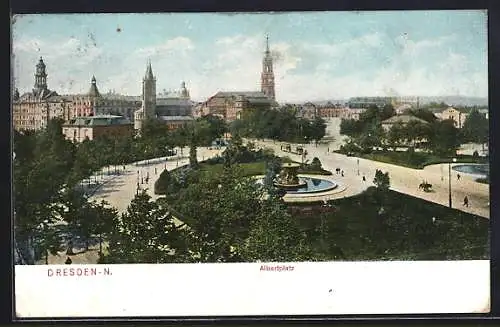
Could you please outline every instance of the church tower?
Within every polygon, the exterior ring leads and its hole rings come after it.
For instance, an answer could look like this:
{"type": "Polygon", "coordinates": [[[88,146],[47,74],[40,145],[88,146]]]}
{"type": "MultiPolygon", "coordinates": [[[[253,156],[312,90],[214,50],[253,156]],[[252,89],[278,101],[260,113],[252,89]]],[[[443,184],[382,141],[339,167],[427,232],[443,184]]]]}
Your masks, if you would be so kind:
{"type": "Polygon", "coordinates": [[[275,100],[275,88],[273,68],[273,63],[271,55],[269,48],[269,38],[270,37],[266,36],[266,49],[264,54],[262,71],[261,76],[261,92],[271,99],[275,100]]]}
{"type": "Polygon", "coordinates": [[[91,86],[89,91],[88,94],[90,97],[95,98],[100,97],[100,95],[99,91],[97,87],[96,80],[95,76],[92,76],[91,82],[91,86]]]}
{"type": "Polygon", "coordinates": [[[154,76],[152,71],[151,62],[149,62],[146,71],[143,81],[142,98],[142,108],[144,111],[144,118],[146,119],[150,118],[154,118],[156,114],[156,80],[154,76]]]}
{"type": "Polygon", "coordinates": [[[46,66],[43,61],[42,57],[41,56],[39,62],[36,66],[35,81],[33,92],[36,96],[43,95],[43,94],[47,89],[47,81],[46,66]]]}

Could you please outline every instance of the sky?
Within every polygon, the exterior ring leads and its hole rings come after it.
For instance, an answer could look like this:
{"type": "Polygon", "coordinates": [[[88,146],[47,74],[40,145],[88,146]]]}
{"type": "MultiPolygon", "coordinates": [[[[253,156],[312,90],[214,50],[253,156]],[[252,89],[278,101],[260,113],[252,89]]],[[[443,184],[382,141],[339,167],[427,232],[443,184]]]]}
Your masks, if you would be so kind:
{"type": "Polygon", "coordinates": [[[149,59],[157,80],[157,91],[178,89],[184,80],[193,100],[202,101],[219,91],[260,91],[260,75],[266,35],[268,35],[274,63],[277,102],[319,101],[333,99],[344,99],[354,96],[437,96],[452,95],[488,97],[487,43],[487,13],[483,11],[378,11],[372,12],[234,13],[228,14],[206,13],[126,14],[62,14],[16,15],[13,19],[12,32],[13,71],[14,83],[22,95],[33,88],[35,67],[41,55],[47,67],[48,87],[60,94],[83,93],[89,91],[91,78],[94,74],[101,94],[113,90],[120,94],[140,95],[142,82],[149,59]]]}

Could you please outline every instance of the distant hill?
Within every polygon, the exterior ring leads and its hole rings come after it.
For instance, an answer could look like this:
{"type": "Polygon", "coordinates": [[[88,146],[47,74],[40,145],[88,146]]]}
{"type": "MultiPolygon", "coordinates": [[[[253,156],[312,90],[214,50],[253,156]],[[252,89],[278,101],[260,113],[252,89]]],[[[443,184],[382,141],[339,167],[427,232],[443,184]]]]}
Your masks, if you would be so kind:
{"type": "Polygon", "coordinates": [[[423,96],[418,98],[421,104],[427,104],[433,102],[441,103],[442,102],[452,106],[488,106],[488,98],[475,97],[457,96],[423,96]]]}
{"type": "MultiPolygon", "coordinates": [[[[419,101],[421,105],[424,105],[433,102],[439,103],[443,102],[451,106],[488,106],[488,98],[477,97],[457,96],[419,96],[419,101]]],[[[317,105],[324,105],[329,102],[334,104],[339,103],[347,103],[350,99],[330,99],[332,100],[309,101],[317,105]]]]}

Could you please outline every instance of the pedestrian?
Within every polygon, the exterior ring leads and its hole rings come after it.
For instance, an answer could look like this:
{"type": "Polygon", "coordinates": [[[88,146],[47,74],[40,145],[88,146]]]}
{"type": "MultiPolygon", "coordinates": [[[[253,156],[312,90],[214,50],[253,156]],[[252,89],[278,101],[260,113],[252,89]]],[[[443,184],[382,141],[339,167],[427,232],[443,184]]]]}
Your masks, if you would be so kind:
{"type": "Polygon", "coordinates": [[[155,176],[157,173],[157,168],[155,166],[155,176]]]}
{"type": "Polygon", "coordinates": [[[460,176],[461,178],[460,174],[457,174],[457,180],[460,180],[460,176]]]}
{"type": "Polygon", "coordinates": [[[330,151],[328,150],[330,150],[328,146],[327,150],[328,154],[330,151]]]}
{"type": "Polygon", "coordinates": [[[65,264],[72,264],[72,261],[70,257],[67,257],[66,262],[65,260],[65,264]]]}
{"type": "Polygon", "coordinates": [[[366,177],[363,175],[362,179],[364,183],[366,181],[366,177]]]}
{"type": "Polygon", "coordinates": [[[463,205],[467,207],[469,206],[469,201],[467,196],[465,196],[463,201],[463,205]]]}
{"type": "Polygon", "coordinates": [[[144,180],[142,176],[141,179],[141,184],[144,184],[144,180]]]}
{"type": "Polygon", "coordinates": [[[344,177],[344,171],[342,169],[341,174],[341,176],[344,177]]]}

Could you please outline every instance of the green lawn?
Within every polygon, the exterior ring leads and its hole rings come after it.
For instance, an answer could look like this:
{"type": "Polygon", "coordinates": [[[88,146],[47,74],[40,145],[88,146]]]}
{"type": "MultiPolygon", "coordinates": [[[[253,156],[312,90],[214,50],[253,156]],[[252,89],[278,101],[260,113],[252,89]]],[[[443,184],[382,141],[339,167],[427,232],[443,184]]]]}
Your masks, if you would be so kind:
{"type": "MultiPolygon", "coordinates": [[[[384,152],[381,151],[368,154],[356,154],[356,156],[367,159],[381,162],[403,166],[416,169],[422,169],[428,165],[451,162],[451,158],[442,157],[432,154],[419,152],[415,152],[411,154],[407,152],[394,152],[390,151],[384,152]]],[[[477,158],[467,155],[458,155],[454,157],[457,159],[456,163],[488,163],[488,159],[483,157],[477,158]]]]}
{"type": "Polygon", "coordinates": [[[358,196],[332,201],[335,211],[326,213],[317,212],[306,216],[299,213],[294,214],[299,220],[316,252],[323,252],[332,260],[454,260],[489,259],[489,220],[397,192],[391,191],[384,197],[378,196],[373,187],[358,196]],[[322,236],[318,229],[322,219],[328,230],[323,237],[325,241],[321,243],[322,236]]]}
{"type": "MultiPolygon", "coordinates": [[[[244,177],[245,176],[264,175],[266,172],[266,162],[262,161],[257,162],[247,163],[241,163],[237,165],[242,168],[244,177]]],[[[201,171],[212,173],[221,173],[223,169],[223,164],[219,164],[201,163],[200,166],[201,171]]],[[[299,169],[297,173],[307,174],[330,175],[331,172],[324,170],[303,169],[299,169]]],[[[295,162],[289,159],[284,158],[283,162],[295,162]]]]}
{"type": "MultiPolygon", "coordinates": [[[[242,163],[237,165],[242,168],[244,176],[264,175],[266,170],[266,162],[255,162],[251,163],[242,163]]],[[[223,164],[216,164],[200,163],[200,170],[212,174],[218,174],[222,173],[223,169],[223,164]]]]}

